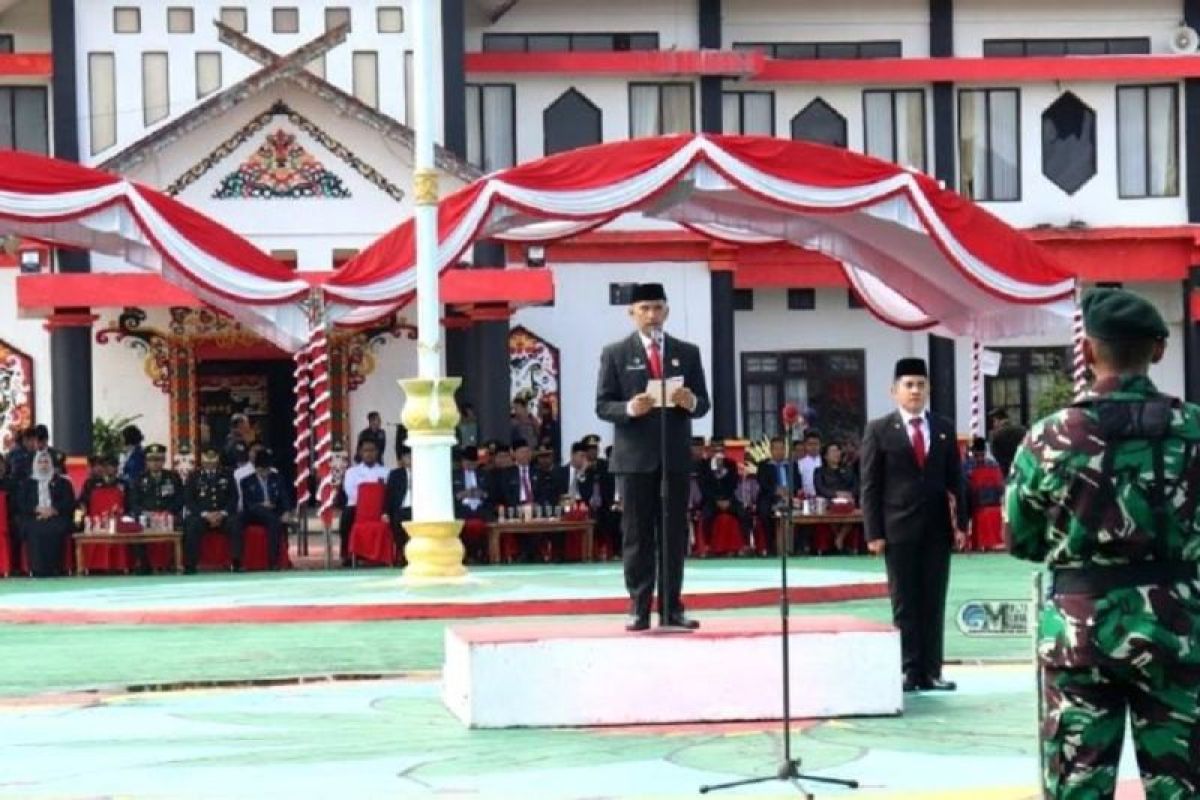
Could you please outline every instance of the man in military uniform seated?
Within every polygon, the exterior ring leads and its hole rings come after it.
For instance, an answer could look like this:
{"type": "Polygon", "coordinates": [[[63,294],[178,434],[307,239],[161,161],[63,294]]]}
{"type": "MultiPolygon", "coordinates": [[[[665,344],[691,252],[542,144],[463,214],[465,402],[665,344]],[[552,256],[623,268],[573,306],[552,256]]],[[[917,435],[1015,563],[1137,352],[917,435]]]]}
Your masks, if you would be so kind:
{"type": "Polygon", "coordinates": [[[242,510],[238,518],[238,531],[236,535],[241,539],[246,525],[260,525],[267,529],[267,551],[268,565],[271,570],[279,570],[279,558],[285,533],[284,516],[289,512],[291,505],[286,485],[279,473],[272,469],[271,454],[264,448],[256,452],[253,463],[254,471],[240,481],[242,510]]]}
{"type": "MultiPolygon", "coordinates": [[[[170,515],[173,529],[178,529],[181,523],[184,497],[183,484],[176,472],[165,468],[167,450],[162,444],[152,444],[145,448],[146,460],[146,470],[134,485],[130,502],[130,510],[135,519],[140,519],[143,514],[165,513],[170,515]]],[[[140,574],[147,574],[150,570],[147,545],[141,544],[131,547],[140,574]]]]}
{"type": "Polygon", "coordinates": [[[1082,352],[1096,379],[1089,390],[1072,405],[1036,423],[1016,455],[1005,499],[1006,534],[1015,557],[1045,563],[1052,572],[1052,589],[1039,624],[1039,658],[1043,679],[1044,796],[1056,798],[1113,798],[1128,712],[1146,797],[1152,800],[1200,797],[1200,546],[1200,407],[1160,393],[1147,375],[1151,364],[1162,360],[1169,331],[1157,309],[1145,300],[1124,290],[1100,289],[1089,292],[1081,301],[1086,334],[1082,352]]]}
{"type": "Polygon", "coordinates": [[[202,453],[201,468],[190,476],[185,488],[185,504],[187,515],[184,526],[184,568],[186,574],[194,574],[199,561],[202,537],[206,531],[215,530],[228,537],[233,571],[240,571],[243,548],[242,528],[236,524],[238,497],[232,474],[221,466],[221,453],[210,447],[202,453]]]}

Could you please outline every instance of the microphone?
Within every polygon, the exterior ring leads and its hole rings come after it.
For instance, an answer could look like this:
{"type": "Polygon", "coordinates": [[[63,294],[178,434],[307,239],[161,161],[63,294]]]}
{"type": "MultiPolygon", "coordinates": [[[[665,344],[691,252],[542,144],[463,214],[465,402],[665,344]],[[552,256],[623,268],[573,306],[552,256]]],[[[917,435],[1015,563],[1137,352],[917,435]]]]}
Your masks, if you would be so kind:
{"type": "Polygon", "coordinates": [[[787,403],[781,410],[781,416],[784,427],[789,430],[795,427],[798,422],[800,417],[800,413],[798,408],[795,404],[787,403]]]}

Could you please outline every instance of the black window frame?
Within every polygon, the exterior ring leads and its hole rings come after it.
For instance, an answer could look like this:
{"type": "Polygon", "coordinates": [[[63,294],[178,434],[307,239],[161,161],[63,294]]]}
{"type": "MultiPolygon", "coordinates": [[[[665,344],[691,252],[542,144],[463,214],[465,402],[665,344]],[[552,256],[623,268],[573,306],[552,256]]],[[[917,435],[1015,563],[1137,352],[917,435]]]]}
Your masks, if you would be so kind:
{"type": "Polygon", "coordinates": [[[847,309],[868,309],[867,304],[859,292],[853,287],[847,287],[847,309]]]}
{"type": "Polygon", "coordinates": [[[1182,191],[1183,178],[1180,174],[1181,162],[1181,140],[1185,134],[1181,124],[1182,118],[1180,111],[1180,95],[1178,83],[1151,83],[1119,84],[1114,88],[1117,171],[1117,182],[1118,198],[1124,200],[1155,199],[1179,197],[1182,191]],[[1167,88],[1171,90],[1175,130],[1173,154],[1176,174],[1174,192],[1159,194],[1150,194],[1151,149],[1148,145],[1143,153],[1146,182],[1146,194],[1127,194],[1123,191],[1121,181],[1121,94],[1123,90],[1139,89],[1146,94],[1144,122],[1147,142],[1149,141],[1149,89],[1167,88]]]}
{"type": "Polygon", "coordinates": [[[897,58],[903,58],[903,40],[827,41],[779,42],[735,42],[731,48],[736,51],[761,51],[766,57],[778,60],[867,60],[897,58]],[[874,54],[867,54],[872,50],[884,51],[874,54]],[[850,55],[843,52],[848,48],[853,51],[850,55]],[[809,54],[786,55],[790,53],[811,53],[809,54]]]}
{"type": "Polygon", "coordinates": [[[0,33],[0,54],[10,54],[15,52],[15,35],[10,33],[0,33]]]}
{"type": "Polygon", "coordinates": [[[737,135],[745,135],[745,99],[746,95],[757,96],[767,96],[770,101],[770,133],[765,134],[771,136],[775,135],[777,121],[775,92],[768,90],[721,90],[722,105],[726,96],[736,96],[738,100],[739,122],[737,135]]]}
{"type": "Polygon", "coordinates": [[[816,96],[801,108],[788,121],[788,137],[794,141],[802,141],[836,147],[849,150],[849,130],[847,118],[832,104],[820,96],[816,96]],[[804,113],[819,104],[825,107],[841,120],[844,140],[841,145],[814,139],[800,138],[795,135],[795,128],[796,120],[804,113]]]}
{"type": "MultiPolygon", "coordinates": [[[[856,361],[856,373],[859,379],[857,407],[850,410],[854,423],[844,429],[833,429],[828,420],[829,415],[818,412],[828,423],[821,426],[823,432],[833,441],[848,436],[859,437],[867,421],[867,348],[813,348],[807,349],[748,351],[739,354],[740,383],[740,431],[743,436],[751,437],[749,390],[752,384],[772,384],[776,389],[776,399],[781,406],[786,400],[786,384],[789,379],[814,377],[827,380],[834,372],[828,367],[831,357],[853,357],[856,361]],[[810,362],[815,359],[822,362],[819,370],[799,372],[789,368],[790,360],[798,357],[810,362]],[[750,359],[776,358],[776,370],[749,372],[748,365],[750,359]]],[[[767,424],[758,436],[778,434],[779,408],[774,408],[760,412],[767,424]]]]}
{"type": "Polygon", "coordinates": [[[603,109],[575,86],[571,86],[559,95],[544,108],[542,114],[542,122],[543,142],[542,153],[547,156],[566,150],[557,150],[551,153],[549,149],[548,134],[550,127],[547,123],[547,117],[551,108],[566,96],[573,93],[579,97],[596,111],[595,123],[596,129],[595,141],[590,144],[598,144],[603,142],[603,109]]]}
{"type": "Polygon", "coordinates": [[[0,149],[17,149],[16,135],[17,99],[18,94],[40,94],[42,99],[43,117],[43,131],[44,135],[43,146],[42,150],[34,150],[22,149],[22,151],[44,155],[50,155],[50,98],[48,89],[44,86],[14,85],[0,85],[0,98],[6,92],[8,93],[9,113],[9,118],[12,122],[12,141],[5,143],[0,141],[0,149]]]}
{"type": "Polygon", "coordinates": [[[521,32],[483,33],[481,47],[483,52],[645,52],[661,50],[659,33],[655,31],[578,31],[561,33],[551,32],[521,32]],[[567,46],[566,50],[536,48],[532,50],[530,46],[531,41],[539,38],[543,39],[566,38],[567,46]],[[579,39],[605,37],[610,37],[611,48],[581,48],[576,46],[579,39]],[[488,46],[500,41],[519,41],[522,45],[518,48],[496,48],[488,46]],[[646,37],[652,40],[653,47],[633,47],[635,37],[646,37]]]}
{"type": "Polygon", "coordinates": [[[632,293],[634,288],[638,285],[636,282],[609,282],[609,306],[626,306],[631,304],[632,293]]]}
{"type": "Polygon", "coordinates": [[[1095,178],[1098,172],[1098,147],[1099,143],[1098,116],[1096,110],[1086,103],[1074,91],[1066,90],[1048,104],[1039,117],[1041,144],[1041,173],[1048,181],[1069,196],[1073,196],[1095,178]],[[1045,122],[1046,116],[1054,106],[1067,100],[1068,96],[1072,98],[1090,112],[1092,120],[1092,133],[1093,137],[1090,158],[1090,172],[1087,178],[1073,189],[1069,190],[1047,172],[1047,155],[1050,149],[1047,145],[1045,122]]]}
{"type": "Polygon", "coordinates": [[[1150,37],[1079,37],[1053,38],[1004,38],[983,40],[983,56],[989,58],[1008,58],[1106,55],[1147,55],[1152,53],[1150,37]],[[1035,50],[1061,50],[1061,52],[1030,52],[1031,46],[1035,50]],[[1091,49],[1100,52],[1082,52],[1091,49]],[[1077,52],[1071,52],[1073,46],[1077,52]]]}
{"type": "Polygon", "coordinates": [[[862,114],[862,151],[867,154],[868,132],[868,120],[867,107],[868,95],[889,95],[891,100],[891,112],[892,120],[891,141],[893,154],[897,154],[898,148],[896,94],[916,94],[920,96],[921,106],[921,121],[922,163],[918,165],[908,165],[917,167],[923,172],[927,172],[929,155],[928,108],[924,87],[909,88],[865,89],[861,92],[862,114]]]}
{"type": "Polygon", "coordinates": [[[812,311],[816,310],[816,292],[815,288],[803,287],[795,287],[786,289],[786,307],[788,311],[812,311]]]}
{"type": "MultiPolygon", "coordinates": [[[[512,157],[510,166],[517,164],[518,147],[516,121],[517,117],[516,83],[471,83],[464,84],[464,101],[467,90],[471,87],[478,87],[480,91],[478,97],[480,105],[478,117],[480,126],[480,156],[482,162],[486,157],[486,125],[483,110],[483,88],[509,88],[512,97],[510,118],[509,123],[512,136],[512,157]]],[[[484,164],[474,165],[481,169],[485,169],[484,164]]]]}
{"type": "Polygon", "coordinates": [[[755,294],[753,288],[734,288],[732,296],[732,310],[736,312],[745,311],[753,311],[755,304],[755,294]]]}
{"type": "MultiPolygon", "coordinates": [[[[987,150],[991,152],[991,94],[1001,92],[1014,92],[1016,99],[1015,109],[1016,127],[1016,161],[1017,189],[1015,197],[999,199],[992,197],[982,198],[973,194],[968,198],[980,202],[1021,202],[1024,188],[1023,173],[1022,117],[1022,97],[1020,88],[1013,86],[1003,87],[982,87],[960,88],[958,92],[958,102],[956,107],[957,119],[956,123],[958,136],[956,144],[956,155],[959,165],[959,191],[962,191],[965,165],[961,156],[961,148],[963,140],[963,121],[962,108],[964,95],[971,93],[984,93],[987,99],[986,108],[988,123],[984,126],[987,133],[987,150]]],[[[995,184],[992,159],[989,157],[987,166],[988,170],[988,187],[991,194],[995,184]]]]}
{"type": "Polygon", "coordinates": [[[689,90],[689,97],[691,128],[690,133],[695,133],[697,128],[697,119],[696,86],[693,82],[679,81],[635,81],[628,84],[627,94],[628,134],[630,139],[635,138],[633,127],[633,96],[635,87],[652,87],[658,89],[659,120],[660,124],[659,129],[652,135],[657,136],[668,135],[663,132],[661,125],[663,117],[663,87],[686,86],[689,90]]]}
{"type": "MultiPolygon", "coordinates": [[[[1028,427],[1037,420],[1032,419],[1034,401],[1031,395],[1028,379],[1031,375],[1047,373],[1060,375],[1068,380],[1072,380],[1072,349],[1070,345],[1053,346],[989,347],[1001,354],[1001,366],[996,376],[985,376],[983,390],[985,417],[997,409],[992,402],[992,388],[996,381],[1005,380],[1019,380],[1019,396],[1016,419],[1010,412],[1009,418],[1011,422],[1028,427]],[[1032,369],[1031,362],[1034,354],[1057,354],[1062,358],[1063,370],[1059,372],[1032,369]],[[1015,368],[1005,366],[1006,357],[1017,355],[1020,364],[1015,368]]],[[[1013,406],[1001,406],[1010,410],[1013,406]]]]}

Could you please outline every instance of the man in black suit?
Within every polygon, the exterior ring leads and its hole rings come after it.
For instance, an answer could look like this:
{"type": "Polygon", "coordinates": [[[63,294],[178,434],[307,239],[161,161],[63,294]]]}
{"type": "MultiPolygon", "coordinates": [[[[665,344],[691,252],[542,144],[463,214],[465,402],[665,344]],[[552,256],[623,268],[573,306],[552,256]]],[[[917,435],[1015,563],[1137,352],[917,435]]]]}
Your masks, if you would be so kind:
{"type": "Polygon", "coordinates": [[[254,471],[240,480],[243,511],[239,516],[234,538],[244,541],[244,527],[253,524],[261,525],[267,529],[268,554],[268,565],[271,570],[279,570],[279,560],[286,532],[284,517],[292,506],[288,490],[281,476],[272,467],[271,454],[262,448],[255,455],[253,462],[254,471]]]}
{"type": "Polygon", "coordinates": [[[666,295],[661,284],[639,284],[633,291],[629,313],[636,329],[632,335],[603,348],[597,384],[596,415],[614,424],[615,440],[610,469],[620,480],[625,581],[632,601],[626,630],[647,630],[657,571],[660,624],[693,629],[699,624],[685,615],[681,600],[683,569],[688,537],[686,515],[689,489],[691,421],[708,413],[710,405],[699,349],[693,344],[663,334],[662,327],[669,314],[666,295]],[[666,380],[675,378],[684,381],[666,399],[666,408],[656,408],[657,398],[646,390],[651,379],[666,380]],[[664,471],[667,477],[666,531],[660,531],[662,520],[660,485],[664,471]],[[666,452],[660,452],[660,424],[666,423],[666,452]]]}
{"type": "Polygon", "coordinates": [[[459,465],[452,468],[451,477],[455,501],[455,517],[465,521],[461,537],[469,560],[475,563],[487,563],[487,538],[484,534],[486,523],[495,519],[495,508],[488,491],[489,483],[486,471],[479,469],[479,455],[477,446],[467,445],[460,450],[459,465]]]}
{"type": "Polygon", "coordinates": [[[949,420],[930,414],[926,408],[929,392],[927,368],[922,358],[907,358],[897,361],[891,393],[898,410],[867,425],[861,448],[861,502],[869,551],[885,556],[894,621],[901,634],[905,691],[955,689],[954,684],[941,678],[945,607],[951,548],[955,543],[961,548],[966,541],[967,514],[959,452],[954,426],[949,420]]]}
{"type": "Polygon", "coordinates": [[[596,475],[595,469],[589,466],[587,448],[583,442],[577,442],[571,446],[570,460],[565,464],[555,467],[553,472],[554,484],[553,495],[558,499],[569,496],[572,504],[579,503],[589,504],[592,498],[596,475]]]}
{"type": "Polygon", "coordinates": [[[759,493],[757,499],[757,513],[762,521],[766,540],[766,552],[770,555],[777,555],[777,521],[775,517],[775,510],[786,502],[794,493],[796,485],[794,463],[788,459],[784,439],[774,438],[770,440],[770,458],[758,464],[756,473],[759,484],[759,493]]]}
{"type": "Polygon", "coordinates": [[[396,450],[398,465],[388,473],[386,485],[384,512],[391,526],[399,562],[403,565],[408,564],[404,555],[404,549],[409,538],[403,524],[412,520],[411,475],[411,448],[407,445],[401,445],[396,450]]]}
{"type": "Polygon", "coordinates": [[[736,519],[743,538],[743,545],[749,545],[751,521],[737,493],[741,480],[736,462],[725,456],[723,439],[713,439],[711,443],[712,455],[703,474],[701,485],[702,503],[701,515],[711,543],[713,532],[713,523],[718,514],[730,514],[736,519]]]}

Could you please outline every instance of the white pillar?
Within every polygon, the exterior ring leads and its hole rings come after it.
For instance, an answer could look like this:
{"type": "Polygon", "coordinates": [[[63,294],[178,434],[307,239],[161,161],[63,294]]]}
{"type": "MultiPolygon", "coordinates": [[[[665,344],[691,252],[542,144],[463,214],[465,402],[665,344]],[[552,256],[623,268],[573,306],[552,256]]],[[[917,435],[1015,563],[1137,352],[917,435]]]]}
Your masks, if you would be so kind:
{"type": "Polygon", "coordinates": [[[433,0],[420,0],[412,4],[414,27],[414,98],[413,117],[414,139],[415,244],[417,275],[418,347],[419,351],[418,376],[424,379],[442,378],[442,343],[437,255],[437,177],[435,166],[434,135],[438,105],[432,88],[435,82],[435,48],[431,44],[441,39],[431,7],[433,0]]]}

